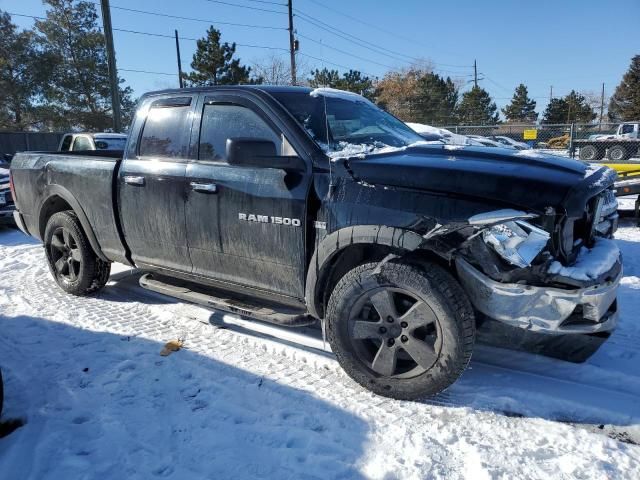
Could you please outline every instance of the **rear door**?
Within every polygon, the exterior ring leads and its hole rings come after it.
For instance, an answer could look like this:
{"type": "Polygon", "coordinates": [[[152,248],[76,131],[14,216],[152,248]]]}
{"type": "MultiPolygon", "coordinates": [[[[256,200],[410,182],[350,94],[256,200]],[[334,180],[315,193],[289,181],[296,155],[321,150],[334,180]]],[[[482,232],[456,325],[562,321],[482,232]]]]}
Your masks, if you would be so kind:
{"type": "Polygon", "coordinates": [[[131,130],[137,137],[131,139],[127,148],[127,156],[120,171],[118,180],[121,224],[134,261],[139,266],[153,266],[190,273],[192,267],[188,252],[185,219],[185,197],[186,193],[185,178],[192,122],[192,113],[196,102],[193,95],[181,95],[177,97],[153,97],[140,107],[131,130]]]}
{"type": "Polygon", "coordinates": [[[194,273],[224,282],[229,282],[298,298],[304,297],[306,201],[311,178],[310,164],[306,173],[289,173],[281,169],[229,165],[226,160],[226,143],[229,138],[257,139],[274,141],[278,155],[297,155],[277,118],[267,115],[258,101],[231,94],[218,94],[204,97],[196,114],[201,118],[199,135],[194,144],[194,158],[187,168],[187,182],[188,188],[186,208],[187,233],[194,273]]]}

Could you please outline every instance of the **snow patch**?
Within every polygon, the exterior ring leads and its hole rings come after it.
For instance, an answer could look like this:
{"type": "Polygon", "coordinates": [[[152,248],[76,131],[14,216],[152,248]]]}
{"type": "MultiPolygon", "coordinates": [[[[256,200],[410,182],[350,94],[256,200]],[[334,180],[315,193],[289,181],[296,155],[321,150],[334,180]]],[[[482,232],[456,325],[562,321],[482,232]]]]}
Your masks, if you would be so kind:
{"type": "Polygon", "coordinates": [[[597,238],[594,246],[590,249],[583,247],[580,251],[574,265],[569,267],[564,267],[560,262],[555,261],[549,266],[548,273],[555,274],[581,281],[587,281],[596,279],[603,274],[609,271],[620,258],[620,251],[614,240],[601,238],[597,238]]]}
{"type": "Polygon", "coordinates": [[[338,142],[338,151],[331,151],[326,144],[320,144],[323,149],[333,162],[339,159],[352,157],[365,158],[367,155],[400,152],[412,147],[428,145],[432,145],[432,142],[424,141],[418,141],[407,146],[399,147],[395,147],[379,143],[374,145],[370,144],[354,144],[346,142],[338,142]]]}
{"type": "Polygon", "coordinates": [[[310,96],[317,98],[317,97],[322,96],[326,97],[337,98],[349,101],[368,101],[367,99],[356,93],[332,88],[326,87],[323,87],[314,89],[310,92],[310,96]]]}

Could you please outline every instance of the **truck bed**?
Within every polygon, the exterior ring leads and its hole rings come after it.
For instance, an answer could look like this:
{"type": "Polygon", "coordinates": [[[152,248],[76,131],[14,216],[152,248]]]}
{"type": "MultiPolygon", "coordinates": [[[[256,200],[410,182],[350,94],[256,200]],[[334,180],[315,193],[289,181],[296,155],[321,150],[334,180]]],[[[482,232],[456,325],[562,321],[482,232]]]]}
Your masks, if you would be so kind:
{"type": "Polygon", "coordinates": [[[116,178],[123,151],[81,151],[79,152],[24,152],[16,154],[12,162],[11,169],[17,195],[16,204],[30,233],[41,240],[44,234],[46,213],[58,207],[59,203],[67,203],[76,211],[94,249],[98,248],[97,253],[110,260],[126,261],[125,249],[120,231],[116,198],[116,178]]]}

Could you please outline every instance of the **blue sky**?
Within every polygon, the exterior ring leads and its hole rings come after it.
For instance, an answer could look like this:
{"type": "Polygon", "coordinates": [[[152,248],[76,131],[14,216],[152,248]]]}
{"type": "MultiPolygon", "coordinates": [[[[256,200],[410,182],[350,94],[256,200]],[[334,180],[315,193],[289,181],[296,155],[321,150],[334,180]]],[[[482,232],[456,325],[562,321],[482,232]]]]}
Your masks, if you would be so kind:
{"type": "MultiPolygon", "coordinates": [[[[294,0],[294,7],[299,13],[293,21],[299,36],[301,53],[325,60],[306,59],[310,66],[333,67],[332,63],[347,66],[381,77],[389,68],[407,66],[413,57],[433,61],[437,72],[457,78],[463,83],[471,79],[473,60],[477,60],[482,86],[490,92],[500,107],[507,103],[517,83],[524,82],[538,103],[538,111],[542,111],[547,102],[551,84],[555,96],[567,94],[571,89],[599,94],[603,81],[607,94],[612,93],[635,54],[640,54],[640,0],[618,0],[614,2],[591,0],[541,0],[534,2],[464,0],[443,2],[420,0],[375,1],[357,0],[294,0]],[[389,56],[368,49],[346,38],[328,33],[318,22],[322,22],[384,49],[389,56]]],[[[170,36],[177,27],[181,37],[198,38],[203,36],[210,20],[275,27],[280,29],[261,29],[212,23],[223,32],[223,40],[240,44],[288,49],[287,16],[283,0],[229,0],[218,2],[207,0],[111,0],[113,29],[134,30],[170,36]],[[206,20],[201,22],[155,16],[123,10],[114,7],[122,7],[206,20]],[[227,3],[252,7],[241,8],[227,3]]],[[[120,74],[138,95],[148,90],[177,86],[177,76],[130,72],[125,70],[141,70],[171,74],[176,71],[174,39],[114,31],[116,54],[120,74]]],[[[46,10],[40,0],[0,0],[0,8],[13,13],[42,16],[46,10]]],[[[239,46],[236,51],[244,63],[251,63],[272,54],[287,56],[286,51],[239,46]]],[[[188,67],[195,48],[195,41],[183,39],[181,45],[183,68],[188,67]]],[[[14,22],[24,28],[33,24],[30,18],[14,17],[14,22]]]]}

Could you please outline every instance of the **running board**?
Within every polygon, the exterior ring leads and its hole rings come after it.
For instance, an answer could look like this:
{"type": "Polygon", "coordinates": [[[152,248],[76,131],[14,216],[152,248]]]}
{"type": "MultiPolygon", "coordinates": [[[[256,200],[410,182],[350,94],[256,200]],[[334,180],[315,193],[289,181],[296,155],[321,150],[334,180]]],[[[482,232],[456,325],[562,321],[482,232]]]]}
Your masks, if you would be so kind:
{"type": "Polygon", "coordinates": [[[256,300],[245,297],[234,296],[228,292],[198,285],[177,279],[162,277],[148,273],[140,277],[139,284],[144,288],[165,295],[209,308],[220,310],[262,321],[275,324],[294,327],[312,325],[317,321],[305,311],[295,309],[277,304],[258,303],[256,300]]]}

